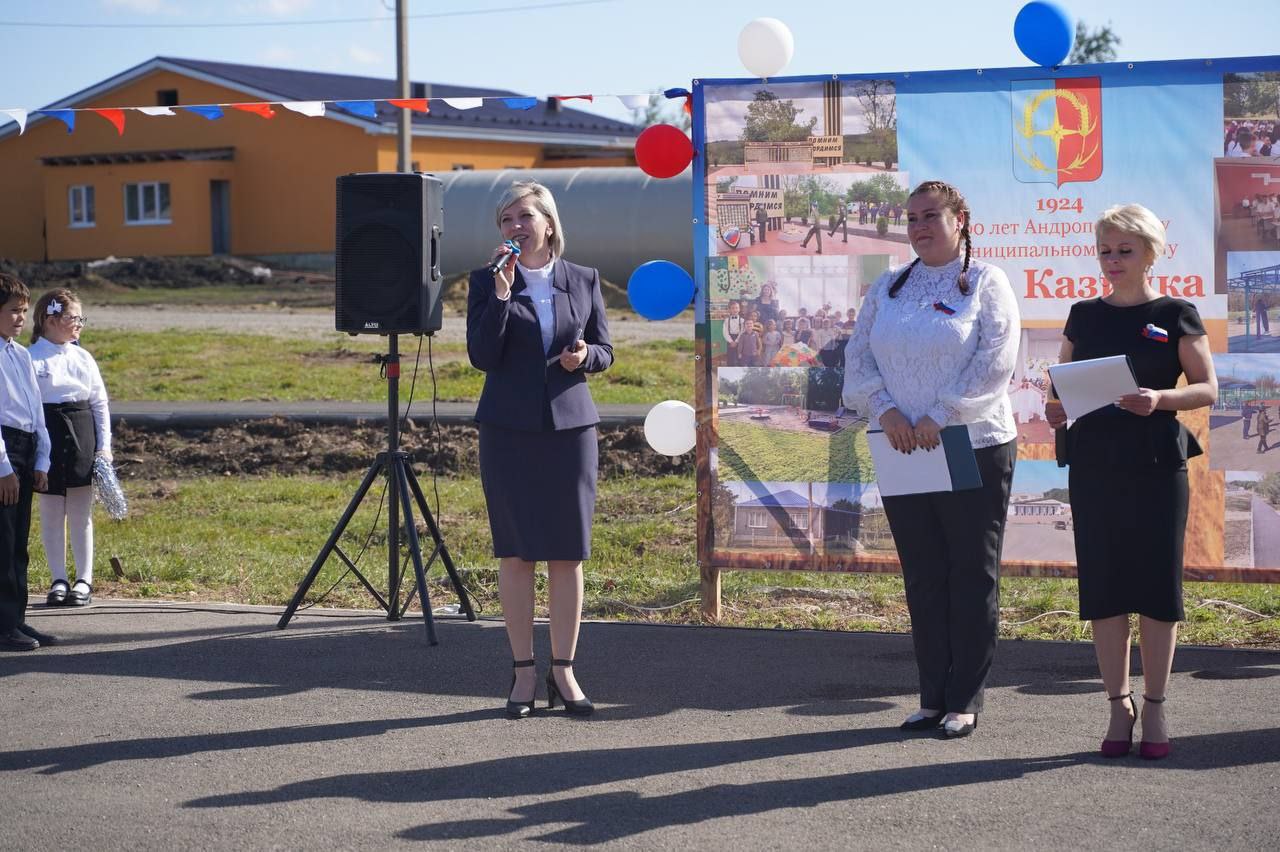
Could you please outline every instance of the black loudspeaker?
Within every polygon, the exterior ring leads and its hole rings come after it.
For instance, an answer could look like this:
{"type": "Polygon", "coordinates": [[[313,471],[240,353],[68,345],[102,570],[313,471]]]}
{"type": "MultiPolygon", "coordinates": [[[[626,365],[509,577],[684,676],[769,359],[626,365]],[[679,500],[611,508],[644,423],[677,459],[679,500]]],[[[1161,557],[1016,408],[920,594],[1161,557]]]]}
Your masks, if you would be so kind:
{"type": "Polygon", "coordinates": [[[336,291],[335,318],[337,331],[353,334],[425,334],[442,328],[440,253],[443,230],[443,183],[432,175],[416,173],[363,173],[340,176],[337,180],[335,263],[336,291]]]}

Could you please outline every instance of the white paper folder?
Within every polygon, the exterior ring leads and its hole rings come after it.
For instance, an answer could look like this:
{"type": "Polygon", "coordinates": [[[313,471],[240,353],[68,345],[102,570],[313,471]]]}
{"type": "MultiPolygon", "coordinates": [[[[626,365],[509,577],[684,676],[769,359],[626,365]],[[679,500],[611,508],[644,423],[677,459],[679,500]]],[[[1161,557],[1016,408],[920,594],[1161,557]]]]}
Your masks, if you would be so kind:
{"type": "Polygon", "coordinates": [[[1138,392],[1139,388],[1130,359],[1126,354],[1101,358],[1070,362],[1049,367],[1049,373],[1055,391],[1069,419],[1075,419],[1096,410],[1112,404],[1121,396],[1138,392]]]}
{"type": "Polygon", "coordinates": [[[932,450],[915,450],[908,454],[894,450],[882,430],[868,430],[866,434],[876,471],[877,485],[881,496],[892,496],[973,489],[981,487],[981,479],[966,426],[951,426],[942,429],[940,446],[932,450]]]}

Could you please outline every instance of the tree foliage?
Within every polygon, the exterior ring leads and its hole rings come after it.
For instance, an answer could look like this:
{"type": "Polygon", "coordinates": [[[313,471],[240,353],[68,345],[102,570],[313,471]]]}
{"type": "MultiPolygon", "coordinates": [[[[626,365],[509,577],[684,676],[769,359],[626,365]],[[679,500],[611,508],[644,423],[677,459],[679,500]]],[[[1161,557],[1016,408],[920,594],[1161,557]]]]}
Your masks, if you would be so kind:
{"type": "Polygon", "coordinates": [[[748,106],[742,138],[744,142],[777,142],[804,141],[811,136],[818,120],[816,116],[809,119],[807,123],[802,123],[799,116],[805,109],[795,106],[794,101],[778,99],[777,95],[767,90],[760,90],[755,93],[755,99],[748,106]]]}
{"type": "Polygon", "coordinates": [[[1087,64],[1113,62],[1118,56],[1116,48],[1121,44],[1121,38],[1112,30],[1110,23],[1091,30],[1083,20],[1078,19],[1073,47],[1066,64],[1087,64]]]}
{"type": "Polygon", "coordinates": [[[1244,74],[1224,74],[1224,91],[1223,96],[1224,116],[1228,118],[1280,118],[1280,73],[1244,74]]]}

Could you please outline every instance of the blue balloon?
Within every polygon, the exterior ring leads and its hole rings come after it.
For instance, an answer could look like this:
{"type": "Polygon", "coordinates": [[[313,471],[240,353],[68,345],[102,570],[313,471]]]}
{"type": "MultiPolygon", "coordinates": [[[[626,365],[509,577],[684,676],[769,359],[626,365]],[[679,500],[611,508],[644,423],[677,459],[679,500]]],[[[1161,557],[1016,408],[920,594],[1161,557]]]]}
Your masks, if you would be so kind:
{"type": "Polygon", "coordinates": [[[1057,4],[1046,0],[1035,0],[1026,4],[1019,12],[1014,23],[1014,33],[1016,42],[1021,51],[1031,60],[1041,66],[1052,67],[1060,65],[1068,56],[1072,48],[1075,33],[1073,23],[1065,10],[1057,4]]]}
{"type": "Polygon", "coordinates": [[[645,263],[636,268],[629,279],[627,287],[629,301],[636,312],[648,320],[665,320],[676,316],[689,306],[694,296],[694,282],[688,273],[677,264],[664,260],[653,260],[645,263]]]}

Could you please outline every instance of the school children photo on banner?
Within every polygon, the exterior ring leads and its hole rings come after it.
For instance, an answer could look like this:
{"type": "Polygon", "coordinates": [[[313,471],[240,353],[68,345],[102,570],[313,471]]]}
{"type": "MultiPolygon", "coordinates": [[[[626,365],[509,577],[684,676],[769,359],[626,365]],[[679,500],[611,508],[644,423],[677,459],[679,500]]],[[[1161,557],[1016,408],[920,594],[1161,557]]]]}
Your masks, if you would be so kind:
{"type": "Polygon", "coordinates": [[[1072,303],[1109,294],[1096,254],[1092,223],[1110,205],[1138,202],[1158,213],[1169,243],[1152,270],[1152,284],[1162,294],[1191,301],[1205,322],[1220,384],[1219,400],[1210,411],[1179,415],[1208,452],[1189,462],[1191,495],[1185,558],[1187,579],[1280,582],[1280,56],[1238,59],[749,80],[698,80],[693,87],[694,143],[703,156],[694,179],[694,239],[700,352],[698,383],[699,556],[711,568],[896,572],[897,564],[867,444],[868,413],[846,407],[842,399],[844,352],[866,293],[879,276],[912,260],[905,213],[908,192],[921,181],[940,178],[957,186],[970,202],[973,258],[1002,267],[1018,297],[1023,326],[1009,396],[1019,435],[1003,557],[1008,575],[1073,576],[1075,556],[1067,471],[1055,462],[1055,438],[1045,419],[1049,367],[1057,363],[1063,325],[1072,303]]]}

